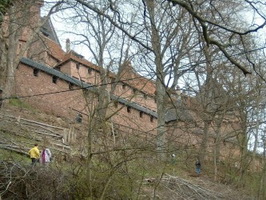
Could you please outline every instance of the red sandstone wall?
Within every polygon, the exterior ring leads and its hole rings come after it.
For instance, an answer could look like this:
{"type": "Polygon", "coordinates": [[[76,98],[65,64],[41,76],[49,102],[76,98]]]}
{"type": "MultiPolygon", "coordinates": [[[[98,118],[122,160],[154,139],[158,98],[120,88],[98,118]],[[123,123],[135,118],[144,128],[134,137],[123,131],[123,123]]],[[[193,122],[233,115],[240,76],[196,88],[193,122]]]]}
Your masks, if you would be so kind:
{"type": "MultiPolygon", "coordinates": [[[[192,128],[187,125],[183,123],[175,123],[173,122],[168,124],[167,138],[168,142],[172,143],[172,145],[176,145],[177,150],[178,149],[187,149],[185,150],[193,149],[197,148],[196,149],[200,148],[200,146],[202,139],[203,134],[202,130],[198,127],[199,128],[192,128]]],[[[221,159],[229,158],[232,159],[238,157],[240,153],[238,145],[235,143],[229,142],[224,140],[220,140],[219,142],[220,148],[220,153],[221,159]]],[[[211,131],[210,130],[210,135],[208,139],[207,146],[208,157],[211,158],[213,157],[215,150],[216,145],[217,147],[217,141],[211,131]]]]}
{"type": "Polygon", "coordinates": [[[60,71],[71,76],[88,83],[93,84],[99,84],[100,82],[100,77],[99,73],[94,70],[91,70],[87,67],[81,64],[76,65],[78,64],[77,63],[71,60],[68,61],[60,67],[60,71]]]}
{"type": "Polygon", "coordinates": [[[66,74],[71,75],[71,63],[67,62],[69,63],[65,63],[64,65],[60,66],[60,70],[61,72],[66,74]]]}
{"type": "Polygon", "coordinates": [[[141,105],[154,111],[157,111],[157,106],[155,102],[154,98],[145,95],[137,90],[136,90],[131,87],[120,82],[116,87],[114,94],[119,97],[124,98],[130,101],[135,102],[141,105]]]}
{"type": "MultiPolygon", "coordinates": [[[[56,83],[53,83],[51,76],[45,73],[40,71],[36,77],[33,73],[33,68],[20,64],[20,65],[16,72],[16,89],[15,94],[18,96],[30,96],[32,97],[23,98],[22,100],[27,102],[33,106],[38,108],[46,112],[53,114],[57,116],[63,116],[70,119],[75,119],[77,112],[76,110],[86,112],[86,108],[84,98],[81,90],[69,90],[69,84],[65,81],[58,79],[56,83]],[[33,96],[39,94],[45,94],[47,95],[33,96]]],[[[155,129],[157,123],[155,117],[151,123],[151,117],[144,113],[140,117],[140,112],[132,108],[128,111],[127,107],[123,107],[120,103],[115,111],[119,110],[119,112],[112,117],[112,121],[125,126],[129,126],[133,128],[145,131],[155,129]]],[[[95,103],[95,99],[87,101],[92,104],[95,103]]],[[[115,110],[111,108],[109,111],[109,115],[115,110]]]]}
{"type": "MultiPolygon", "coordinates": [[[[150,97],[151,96],[146,96],[142,93],[136,90],[135,90],[131,87],[122,83],[118,83],[115,90],[114,94],[122,98],[124,98],[130,101],[135,102],[145,107],[155,111],[157,110],[157,107],[154,98],[150,97]]],[[[100,77],[99,72],[98,72],[94,70],[89,70],[89,68],[81,64],[80,63],[77,70],[77,64],[73,61],[69,61],[60,67],[60,71],[71,76],[84,81],[85,82],[92,84],[100,84],[100,77]]],[[[111,90],[111,86],[109,85],[108,85],[107,89],[111,90]]]]}
{"type": "Polygon", "coordinates": [[[69,118],[74,118],[77,112],[72,109],[83,111],[84,109],[84,100],[82,96],[82,92],[80,90],[76,90],[65,92],[61,92],[69,90],[69,84],[66,82],[60,79],[57,80],[56,84],[52,82],[52,77],[45,73],[40,71],[37,76],[33,76],[33,68],[20,64],[20,65],[16,72],[16,90],[15,92],[17,96],[30,96],[32,97],[23,98],[22,100],[27,102],[36,107],[44,111],[55,115],[62,116],[69,118]],[[47,94],[45,95],[39,95],[41,94],[47,94]]]}
{"type": "Polygon", "coordinates": [[[127,106],[121,104],[117,104],[117,107],[114,106],[110,107],[109,114],[112,113],[119,111],[117,114],[112,117],[112,120],[117,123],[121,124],[125,126],[131,127],[131,128],[146,132],[149,131],[155,130],[157,126],[157,119],[153,117],[151,121],[151,116],[144,113],[142,115],[139,111],[132,108],[128,108],[127,106]]]}

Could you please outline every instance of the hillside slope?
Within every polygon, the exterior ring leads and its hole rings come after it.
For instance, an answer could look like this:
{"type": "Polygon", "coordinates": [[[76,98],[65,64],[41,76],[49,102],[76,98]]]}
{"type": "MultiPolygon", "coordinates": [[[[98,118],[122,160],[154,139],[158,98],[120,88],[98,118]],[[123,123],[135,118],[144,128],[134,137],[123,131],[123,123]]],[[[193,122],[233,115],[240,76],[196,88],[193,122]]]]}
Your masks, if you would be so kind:
{"type": "Polygon", "coordinates": [[[146,187],[146,192],[150,194],[149,196],[150,200],[155,194],[156,199],[167,200],[171,199],[174,200],[187,200],[187,199],[206,200],[249,200],[256,199],[246,194],[242,191],[235,188],[229,185],[220,184],[214,182],[206,176],[202,175],[203,176],[185,176],[185,179],[178,176],[174,176],[169,174],[164,174],[160,180],[150,179],[146,179],[147,183],[147,186],[156,184],[156,180],[160,182],[157,187],[156,191],[154,191],[154,187],[150,187],[146,187]]]}
{"type": "MultiPolygon", "coordinates": [[[[41,144],[47,143],[52,147],[52,151],[56,154],[64,153],[70,155],[71,149],[75,149],[75,144],[70,145],[65,143],[62,141],[63,135],[63,130],[60,134],[60,131],[55,132],[53,128],[62,129],[69,129],[69,124],[62,119],[57,117],[48,115],[37,111],[32,111],[20,107],[10,106],[7,108],[0,111],[0,155],[3,149],[26,155],[28,150],[34,143],[38,142],[41,144]]],[[[196,176],[188,171],[179,169],[179,173],[167,173],[163,173],[160,178],[150,177],[146,177],[143,181],[143,186],[140,193],[140,199],[153,199],[170,200],[168,199],[177,200],[182,199],[211,200],[215,199],[242,200],[250,200],[256,199],[244,193],[243,190],[237,189],[230,185],[226,185],[214,182],[206,175],[204,173],[200,176],[196,176]]]]}

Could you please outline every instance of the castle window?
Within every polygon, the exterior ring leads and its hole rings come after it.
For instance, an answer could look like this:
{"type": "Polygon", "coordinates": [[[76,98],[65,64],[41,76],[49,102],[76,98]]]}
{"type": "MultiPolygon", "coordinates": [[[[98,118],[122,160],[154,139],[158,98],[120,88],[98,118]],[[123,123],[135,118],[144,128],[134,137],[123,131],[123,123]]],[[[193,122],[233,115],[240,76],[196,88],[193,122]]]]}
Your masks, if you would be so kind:
{"type": "Polygon", "coordinates": [[[72,90],[73,90],[74,86],[72,83],[69,83],[69,89],[72,90]]]}
{"type": "Polygon", "coordinates": [[[143,118],[143,112],[141,110],[139,113],[140,118],[143,118]]]}
{"type": "Polygon", "coordinates": [[[134,87],[133,92],[135,95],[137,91],[134,87]]]}
{"type": "Polygon", "coordinates": [[[131,107],[127,106],[127,112],[130,113],[131,111],[131,107]]]}
{"type": "Polygon", "coordinates": [[[150,122],[153,122],[154,121],[154,117],[152,116],[150,116],[150,122]]]}
{"type": "Polygon", "coordinates": [[[143,94],[144,99],[147,99],[147,95],[145,94],[143,94]]]}
{"type": "Polygon", "coordinates": [[[22,48],[22,44],[20,43],[19,43],[17,55],[18,54],[20,53],[22,48]]]}
{"type": "Polygon", "coordinates": [[[124,83],[122,86],[123,89],[126,89],[126,85],[124,83]]]}
{"type": "Polygon", "coordinates": [[[39,69],[34,68],[33,71],[33,75],[37,77],[39,72],[39,69]]]}
{"type": "Polygon", "coordinates": [[[114,107],[117,108],[118,106],[118,101],[114,101],[114,107]]]}
{"type": "Polygon", "coordinates": [[[90,68],[88,68],[88,74],[91,74],[92,73],[92,69],[90,68]]]}
{"type": "Polygon", "coordinates": [[[52,82],[56,84],[58,79],[58,77],[54,76],[52,78],[52,82]]]}
{"type": "Polygon", "coordinates": [[[80,66],[80,64],[78,62],[76,65],[76,69],[79,70],[80,66]]]}
{"type": "Polygon", "coordinates": [[[227,141],[223,140],[223,145],[226,146],[226,142],[227,141]]]}

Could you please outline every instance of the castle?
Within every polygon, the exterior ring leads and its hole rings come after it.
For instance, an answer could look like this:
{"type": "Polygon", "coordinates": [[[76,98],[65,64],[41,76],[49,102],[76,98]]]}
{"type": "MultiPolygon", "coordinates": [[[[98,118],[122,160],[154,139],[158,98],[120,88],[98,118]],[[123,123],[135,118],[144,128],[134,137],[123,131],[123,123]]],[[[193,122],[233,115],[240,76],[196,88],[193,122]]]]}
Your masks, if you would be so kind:
{"type": "MultiPolygon", "coordinates": [[[[101,86],[105,86],[106,97],[108,101],[105,105],[108,121],[111,125],[119,138],[119,132],[125,132],[132,134],[139,132],[151,138],[156,138],[157,120],[157,108],[155,95],[156,91],[155,82],[140,75],[136,72],[129,62],[124,63],[119,72],[119,76],[91,63],[80,55],[70,49],[66,49],[66,53],[61,47],[51,22],[48,19],[40,28],[40,34],[31,42],[31,46],[23,54],[15,73],[15,86],[12,94],[17,97],[35,107],[43,111],[65,119],[71,121],[75,120],[79,117],[78,123],[83,119],[89,120],[98,104],[104,104],[99,97],[102,93],[101,86]],[[104,83],[101,76],[102,70],[106,75],[104,83]]],[[[169,97],[172,98],[170,102],[176,102],[174,106],[169,105],[169,109],[166,112],[166,122],[167,128],[166,136],[167,140],[177,147],[177,149],[185,148],[200,147],[203,133],[202,123],[196,123],[201,125],[197,127],[194,122],[200,119],[195,112],[188,109],[194,105],[190,97],[183,96],[177,91],[173,91],[169,97]]],[[[212,127],[207,141],[207,145],[210,152],[215,151],[211,148],[218,142],[221,143],[220,150],[223,156],[231,156],[239,153],[233,142],[232,138],[240,128],[238,122],[232,119],[222,121],[222,128],[223,134],[218,141],[215,135],[215,131],[212,127]]],[[[17,53],[17,55],[28,40],[31,33],[30,29],[25,28],[20,38],[17,53]]],[[[40,22],[40,6],[35,10],[36,17],[34,17],[34,22],[40,22]]]]}

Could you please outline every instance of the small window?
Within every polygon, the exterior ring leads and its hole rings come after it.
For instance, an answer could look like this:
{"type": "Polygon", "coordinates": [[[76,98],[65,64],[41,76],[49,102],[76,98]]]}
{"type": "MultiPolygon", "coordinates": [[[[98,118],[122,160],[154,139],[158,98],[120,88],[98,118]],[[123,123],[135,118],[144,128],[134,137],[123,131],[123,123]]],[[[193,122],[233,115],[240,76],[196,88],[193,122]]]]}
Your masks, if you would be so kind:
{"type": "Polygon", "coordinates": [[[88,68],[88,74],[91,74],[92,73],[92,69],[90,68],[88,68]]]}
{"type": "Polygon", "coordinates": [[[127,112],[130,113],[131,111],[131,107],[127,106],[127,112]]]}
{"type": "Polygon", "coordinates": [[[39,73],[39,69],[34,68],[33,71],[34,76],[36,76],[37,77],[39,73]]]}
{"type": "Polygon", "coordinates": [[[69,89],[72,90],[73,90],[74,86],[72,83],[69,83],[69,89]]]}
{"type": "Polygon", "coordinates": [[[114,101],[114,107],[117,108],[118,108],[118,101],[114,101]]]}
{"type": "Polygon", "coordinates": [[[76,69],[78,69],[79,71],[80,65],[78,62],[76,65],[76,69]]]}
{"type": "Polygon", "coordinates": [[[126,89],[126,85],[124,83],[122,86],[123,89],[126,89]]]}
{"type": "Polygon", "coordinates": [[[141,110],[139,113],[140,118],[143,118],[143,112],[141,110]]]}
{"type": "Polygon", "coordinates": [[[137,91],[134,87],[133,92],[133,94],[136,94],[137,91]]]}
{"type": "Polygon", "coordinates": [[[52,82],[56,84],[58,79],[58,77],[54,76],[52,78],[52,82]]]}
{"type": "Polygon", "coordinates": [[[144,99],[147,99],[147,95],[145,94],[143,94],[144,99]]]}
{"type": "Polygon", "coordinates": [[[22,48],[22,44],[20,43],[19,42],[18,50],[18,54],[21,52],[22,48]]]}
{"type": "Polygon", "coordinates": [[[153,122],[154,121],[154,117],[152,116],[150,116],[150,122],[153,122]]]}

